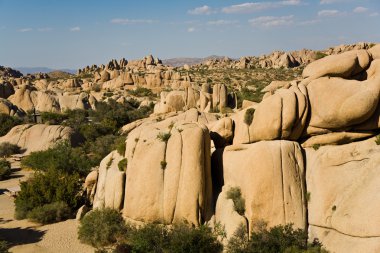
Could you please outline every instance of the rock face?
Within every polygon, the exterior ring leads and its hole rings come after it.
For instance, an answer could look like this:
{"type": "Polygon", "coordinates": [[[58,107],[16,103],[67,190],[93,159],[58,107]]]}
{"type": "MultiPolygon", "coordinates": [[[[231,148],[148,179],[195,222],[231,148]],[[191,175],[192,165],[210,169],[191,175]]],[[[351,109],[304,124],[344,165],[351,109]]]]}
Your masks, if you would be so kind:
{"type": "Polygon", "coordinates": [[[75,133],[71,128],[57,125],[47,125],[39,124],[33,125],[28,124],[16,126],[9,131],[5,136],[0,137],[0,143],[7,142],[18,145],[21,149],[25,150],[24,154],[28,154],[35,151],[40,151],[45,150],[51,147],[59,141],[63,140],[67,140],[73,144],[77,144],[78,138],[75,133]]]}
{"type": "MultiPolygon", "coordinates": [[[[221,154],[215,153],[213,158],[220,161],[212,164],[218,168],[213,168],[213,172],[222,169],[224,186],[237,187],[241,189],[242,196],[245,200],[245,215],[248,221],[249,229],[252,230],[253,226],[256,222],[263,221],[267,222],[270,227],[281,224],[293,223],[295,227],[302,228],[306,228],[306,192],[304,179],[305,171],[303,158],[300,146],[297,142],[283,141],[272,141],[268,142],[259,142],[254,144],[227,146],[222,153],[222,157],[216,158],[221,154]]],[[[221,194],[218,198],[223,197],[221,194]]]]}
{"type": "Polygon", "coordinates": [[[380,183],[380,146],[376,144],[374,138],[365,141],[338,146],[331,146],[321,147],[316,151],[312,149],[306,149],[307,169],[307,187],[311,197],[308,203],[309,231],[311,238],[318,237],[326,248],[334,252],[378,252],[380,248],[380,232],[379,228],[380,218],[378,212],[380,205],[377,195],[380,183]]]}
{"type": "Polygon", "coordinates": [[[113,151],[101,161],[98,171],[97,183],[96,188],[96,193],[94,197],[93,208],[104,208],[106,207],[121,210],[123,206],[124,195],[125,179],[125,173],[124,168],[119,169],[119,165],[120,161],[124,159],[117,151],[113,151]]]}
{"type": "Polygon", "coordinates": [[[210,140],[209,133],[206,127],[197,123],[176,123],[171,128],[164,122],[147,127],[136,129],[129,134],[126,144],[126,158],[128,159],[127,176],[123,214],[127,218],[140,221],[151,222],[158,221],[165,224],[170,224],[174,222],[186,221],[191,224],[198,225],[211,218],[213,212],[212,207],[212,190],[210,160],[210,140]]]}
{"type": "MultiPolygon", "coordinates": [[[[226,86],[222,84],[191,85],[189,79],[174,71],[163,71],[153,57],[127,64],[150,71],[148,79],[131,73],[132,79],[140,78],[151,86],[170,84],[174,91],[161,93],[161,101],[156,104],[154,113],[151,117],[133,122],[123,127],[122,132],[127,134],[125,156],[113,152],[105,158],[100,165],[96,188],[86,186],[90,195],[95,192],[94,208],[102,208],[108,206],[121,211],[126,219],[142,222],[156,222],[167,224],[185,221],[193,225],[222,223],[229,238],[241,224],[246,225],[247,231],[252,231],[256,224],[264,221],[270,226],[293,223],[296,228],[307,229],[310,240],[317,237],[330,252],[380,252],[379,216],[380,154],[379,137],[370,139],[379,133],[380,125],[380,46],[371,47],[366,43],[353,47],[337,47],[324,52],[331,55],[314,62],[316,55],[306,50],[285,54],[280,52],[256,60],[255,64],[261,64],[265,67],[294,66],[313,62],[304,69],[303,80],[272,83],[265,90],[266,94],[261,103],[245,103],[244,108],[233,113],[225,112],[218,114],[206,113],[215,109],[221,110],[230,104],[226,86]],[[230,189],[239,189],[244,207],[235,206],[235,200],[229,199],[230,189]],[[124,158],[128,161],[126,171],[120,171],[116,164],[124,158]],[[189,83],[173,88],[173,84],[165,81],[180,81],[189,83]]],[[[209,69],[224,63],[231,67],[248,68],[253,67],[252,58],[244,57],[237,63],[232,60],[210,60],[205,64],[209,69]]],[[[111,77],[120,78],[121,72],[112,71],[111,77]]],[[[94,182],[95,172],[88,179],[88,185],[94,182]]]]}

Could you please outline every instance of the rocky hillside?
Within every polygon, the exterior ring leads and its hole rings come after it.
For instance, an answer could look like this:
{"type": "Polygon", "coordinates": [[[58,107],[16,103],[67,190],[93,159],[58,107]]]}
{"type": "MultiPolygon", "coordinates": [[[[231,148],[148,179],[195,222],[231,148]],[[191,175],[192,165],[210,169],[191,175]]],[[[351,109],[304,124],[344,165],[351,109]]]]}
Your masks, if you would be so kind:
{"type": "Polygon", "coordinates": [[[151,55],[139,60],[111,60],[108,64],[86,66],[73,75],[48,76],[41,74],[22,76],[4,67],[0,81],[0,110],[3,130],[13,127],[0,141],[19,145],[28,154],[33,151],[46,150],[59,140],[73,141],[79,132],[86,142],[68,154],[80,157],[72,161],[92,162],[86,165],[88,169],[96,165],[86,179],[87,207],[80,210],[110,208],[120,211],[125,219],[131,222],[159,223],[169,225],[184,221],[193,226],[222,224],[228,240],[243,223],[243,232],[247,235],[260,223],[267,223],[269,227],[292,223],[294,227],[308,231],[309,241],[318,238],[330,252],[377,252],[380,246],[377,193],[380,169],[380,45],[361,43],[353,45],[340,46],[321,51],[304,50],[293,52],[276,52],[262,57],[247,57],[237,60],[227,58],[210,60],[193,66],[171,67],[151,55]],[[35,124],[39,116],[44,124],[35,124]]]}
{"type": "Polygon", "coordinates": [[[378,215],[373,215],[379,204],[376,188],[379,184],[380,144],[378,137],[380,126],[379,104],[380,92],[380,44],[367,50],[361,49],[325,57],[306,66],[300,80],[291,81],[279,89],[266,93],[262,102],[232,113],[208,113],[218,107],[220,111],[229,107],[231,102],[226,85],[203,85],[199,93],[190,87],[182,91],[172,91],[161,96],[161,101],[152,117],[122,127],[127,135],[125,155],[113,152],[103,159],[98,170],[91,173],[86,182],[94,208],[110,207],[121,211],[127,220],[170,224],[184,220],[193,225],[221,223],[225,228],[229,238],[241,224],[246,224],[247,231],[251,231],[257,222],[264,221],[270,226],[293,223],[296,227],[309,230],[309,239],[318,238],[330,252],[376,252],[380,245],[378,215]],[[234,201],[227,196],[236,189],[240,190],[245,206],[239,209],[234,201]],[[121,160],[127,160],[126,167],[120,169],[118,165],[121,160]]]}

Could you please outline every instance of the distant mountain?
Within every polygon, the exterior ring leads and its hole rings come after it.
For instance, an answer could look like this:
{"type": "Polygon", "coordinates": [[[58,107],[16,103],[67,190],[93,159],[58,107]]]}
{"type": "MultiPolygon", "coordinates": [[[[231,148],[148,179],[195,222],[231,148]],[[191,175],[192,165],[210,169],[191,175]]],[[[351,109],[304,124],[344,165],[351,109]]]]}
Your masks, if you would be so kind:
{"type": "Polygon", "coordinates": [[[174,58],[162,60],[163,64],[166,65],[175,67],[179,67],[184,65],[187,64],[191,66],[192,65],[198,64],[211,59],[222,59],[226,57],[224,56],[220,56],[212,55],[204,58],[200,58],[184,57],[174,58]]]}
{"type": "Polygon", "coordinates": [[[59,71],[66,72],[73,74],[77,73],[76,72],[76,70],[70,69],[53,69],[45,67],[17,67],[13,68],[16,69],[20,71],[23,75],[37,73],[41,72],[42,73],[47,73],[55,71],[59,71]]]}

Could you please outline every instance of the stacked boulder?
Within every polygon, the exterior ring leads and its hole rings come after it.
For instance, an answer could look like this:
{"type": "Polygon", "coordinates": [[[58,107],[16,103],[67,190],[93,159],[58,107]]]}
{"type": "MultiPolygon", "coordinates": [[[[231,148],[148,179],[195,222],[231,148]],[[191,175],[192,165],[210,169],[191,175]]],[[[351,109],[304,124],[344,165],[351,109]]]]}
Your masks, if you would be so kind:
{"type": "MultiPolygon", "coordinates": [[[[94,207],[109,206],[122,211],[125,218],[133,221],[171,224],[184,220],[193,225],[221,223],[225,228],[229,238],[240,225],[246,226],[248,232],[254,230],[256,223],[265,222],[270,226],[292,223],[297,228],[308,229],[310,241],[318,237],[325,247],[332,252],[377,252],[380,247],[379,222],[377,213],[380,198],[376,195],[379,189],[380,142],[378,138],[369,138],[379,133],[380,125],[379,101],[380,93],[380,44],[367,50],[361,49],[326,57],[309,65],[303,72],[303,80],[289,83],[269,92],[261,103],[250,106],[228,117],[217,120],[214,115],[199,111],[193,108],[183,113],[172,112],[190,108],[198,103],[188,91],[170,92],[164,96],[162,106],[164,119],[154,116],[145,120],[135,122],[123,128],[128,134],[126,141],[126,153],[121,157],[113,152],[102,161],[96,188],[94,207]],[[238,189],[244,207],[239,209],[229,195],[230,189],[238,189]],[[114,166],[121,158],[128,161],[125,172],[117,171],[114,166]],[[95,204],[99,195],[102,205],[95,204]],[[110,164],[109,171],[103,170],[105,165],[110,164]]],[[[211,87],[204,85],[199,96],[200,108],[224,105],[226,89],[222,86],[215,86],[211,96],[211,87]]]]}

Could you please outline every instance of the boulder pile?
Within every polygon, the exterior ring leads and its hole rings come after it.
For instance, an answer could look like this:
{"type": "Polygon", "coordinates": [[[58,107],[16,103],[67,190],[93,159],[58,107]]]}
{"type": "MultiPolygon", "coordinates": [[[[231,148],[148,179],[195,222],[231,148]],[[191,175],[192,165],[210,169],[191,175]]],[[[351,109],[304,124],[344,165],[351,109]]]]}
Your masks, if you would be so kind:
{"type": "MultiPolygon", "coordinates": [[[[250,232],[257,222],[264,221],[270,226],[293,223],[295,227],[309,230],[309,239],[318,238],[329,251],[336,252],[376,252],[380,249],[379,216],[380,148],[380,141],[375,138],[380,129],[380,44],[325,57],[310,64],[303,70],[303,79],[269,89],[262,102],[248,107],[230,116],[225,116],[219,119],[213,114],[205,112],[205,108],[216,108],[227,104],[226,87],[216,85],[212,88],[205,84],[198,93],[188,86],[184,91],[173,91],[161,95],[161,101],[156,110],[164,114],[132,123],[122,128],[126,133],[126,152],[118,155],[115,150],[101,162],[98,172],[91,172],[88,178],[87,191],[92,194],[94,208],[110,207],[121,210],[126,219],[139,222],[157,222],[169,224],[184,220],[193,225],[222,223],[229,238],[242,223],[250,232]],[[245,205],[239,209],[228,196],[230,191],[238,189],[245,205]],[[177,111],[190,109],[182,114],[177,111]]],[[[292,62],[294,58],[287,55],[286,60],[292,62]]]]}

